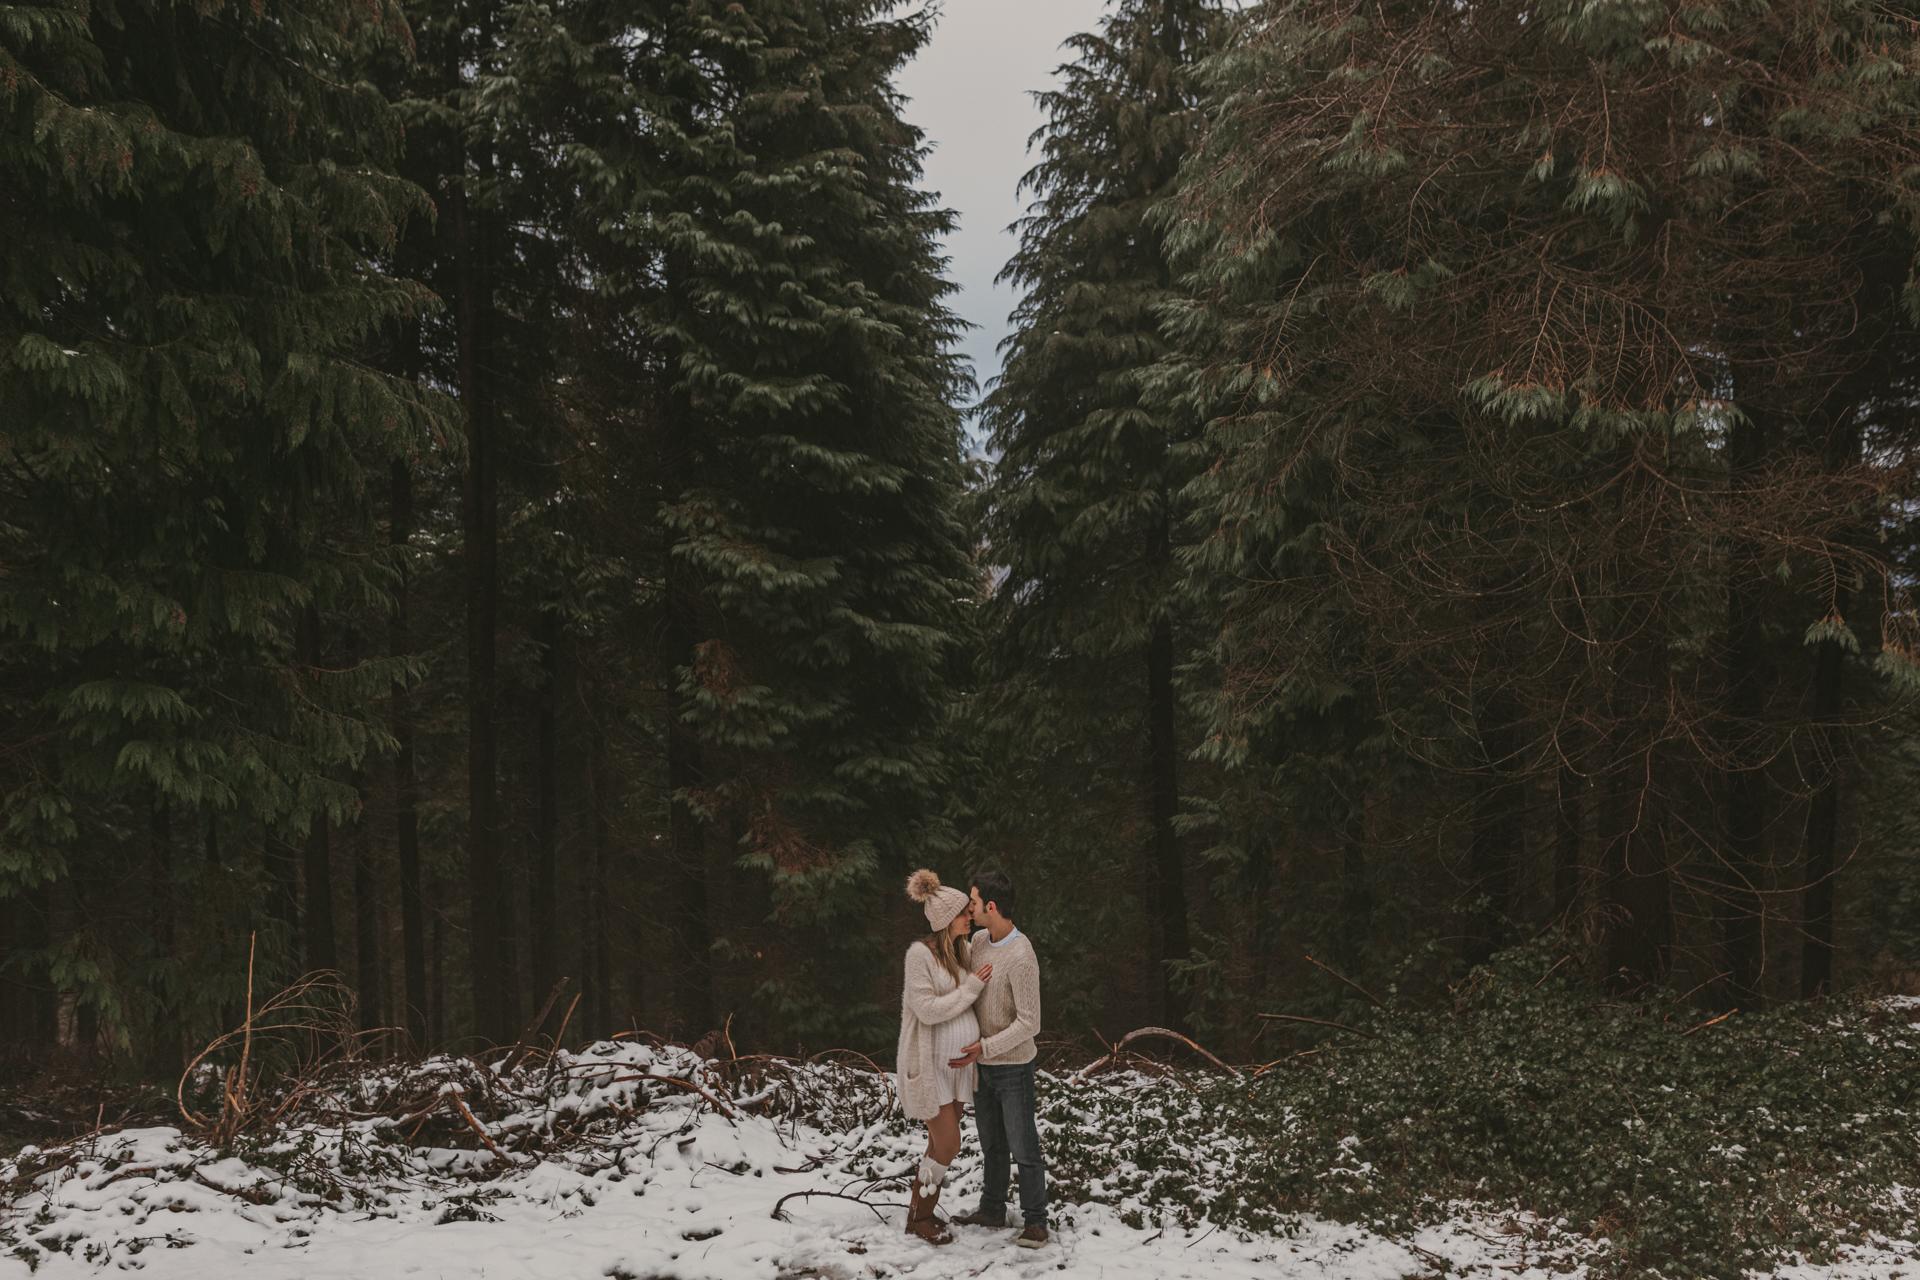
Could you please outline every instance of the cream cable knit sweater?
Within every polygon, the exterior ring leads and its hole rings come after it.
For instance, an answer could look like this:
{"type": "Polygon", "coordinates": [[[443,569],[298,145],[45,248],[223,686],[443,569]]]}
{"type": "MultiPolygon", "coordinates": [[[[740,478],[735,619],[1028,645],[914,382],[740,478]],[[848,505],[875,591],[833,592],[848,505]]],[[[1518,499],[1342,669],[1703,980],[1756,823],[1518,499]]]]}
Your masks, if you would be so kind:
{"type": "Polygon", "coordinates": [[[970,952],[975,969],[990,962],[993,966],[992,978],[975,1008],[982,1035],[982,1065],[1019,1065],[1033,1060],[1037,1055],[1035,1037],[1042,1027],[1038,960],[1024,932],[997,946],[991,945],[991,934],[985,929],[977,931],[971,939],[970,952]]]}
{"type": "Polygon", "coordinates": [[[942,993],[940,962],[922,941],[911,944],[906,957],[900,1033],[897,1056],[901,1101],[907,1118],[926,1121],[938,1114],[940,1107],[933,1070],[947,1069],[944,1061],[936,1063],[934,1028],[973,1006],[984,988],[976,974],[970,972],[958,987],[942,993]]]}

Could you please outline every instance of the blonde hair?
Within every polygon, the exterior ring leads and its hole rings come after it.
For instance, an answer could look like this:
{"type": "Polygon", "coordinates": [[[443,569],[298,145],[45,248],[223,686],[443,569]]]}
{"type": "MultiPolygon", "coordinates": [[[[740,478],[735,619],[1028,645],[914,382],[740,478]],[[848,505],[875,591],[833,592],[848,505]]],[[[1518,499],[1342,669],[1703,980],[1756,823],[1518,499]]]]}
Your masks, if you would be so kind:
{"type": "Polygon", "coordinates": [[[964,982],[970,971],[969,951],[970,947],[969,939],[964,935],[956,937],[944,929],[928,934],[924,940],[938,962],[954,979],[957,984],[964,982]]]}

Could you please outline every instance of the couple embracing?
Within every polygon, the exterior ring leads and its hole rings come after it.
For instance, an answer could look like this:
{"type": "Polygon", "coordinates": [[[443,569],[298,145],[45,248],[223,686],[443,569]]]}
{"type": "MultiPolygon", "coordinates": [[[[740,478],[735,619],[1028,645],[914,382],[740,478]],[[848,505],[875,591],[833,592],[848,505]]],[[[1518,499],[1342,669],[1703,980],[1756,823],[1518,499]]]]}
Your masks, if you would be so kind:
{"type": "Polygon", "coordinates": [[[922,906],[931,932],[910,947],[906,960],[898,1065],[900,1093],[906,1116],[928,1124],[928,1146],[914,1184],[907,1231],[936,1246],[954,1239],[934,1213],[949,1167],[961,1148],[960,1123],[965,1105],[972,1102],[984,1161],[984,1186],[978,1208],[953,1220],[966,1225],[1005,1227],[1010,1162],[1019,1164],[1023,1229],[1016,1242],[1037,1249],[1048,1241],[1046,1187],[1035,1119],[1035,1036],[1040,1028],[1039,966],[1030,942],[1013,924],[1014,892],[1008,877],[993,871],[974,877],[969,894],[941,884],[935,872],[920,869],[908,879],[907,894],[922,906]]]}

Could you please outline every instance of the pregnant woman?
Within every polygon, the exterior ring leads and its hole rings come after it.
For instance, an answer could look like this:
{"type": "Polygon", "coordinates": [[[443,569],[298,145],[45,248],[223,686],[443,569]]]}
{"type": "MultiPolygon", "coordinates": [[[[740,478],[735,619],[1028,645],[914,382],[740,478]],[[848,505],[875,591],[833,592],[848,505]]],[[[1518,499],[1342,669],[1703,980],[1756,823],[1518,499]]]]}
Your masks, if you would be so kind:
{"type": "Polygon", "coordinates": [[[942,885],[934,871],[918,870],[907,881],[907,895],[923,906],[931,932],[911,946],[906,958],[901,1027],[897,1059],[901,1100],[907,1117],[928,1123],[928,1145],[913,1186],[907,1232],[938,1246],[954,1239],[933,1213],[949,1166],[959,1151],[961,1109],[973,1099],[975,1069],[971,1061],[957,1069],[949,1065],[980,1037],[973,1007],[991,975],[992,965],[983,965],[977,973],[968,973],[968,931],[972,916],[969,894],[942,885]]]}

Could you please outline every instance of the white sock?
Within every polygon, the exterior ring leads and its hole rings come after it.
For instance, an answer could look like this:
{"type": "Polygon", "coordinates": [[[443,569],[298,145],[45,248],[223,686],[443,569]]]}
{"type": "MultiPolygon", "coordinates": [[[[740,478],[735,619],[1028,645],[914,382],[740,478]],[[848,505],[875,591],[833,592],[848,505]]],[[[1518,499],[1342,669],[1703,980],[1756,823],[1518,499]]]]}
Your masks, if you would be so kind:
{"type": "Polygon", "coordinates": [[[940,1188],[943,1184],[949,1167],[938,1163],[930,1156],[924,1155],[920,1164],[917,1181],[922,1194],[930,1194],[940,1188]]]}

